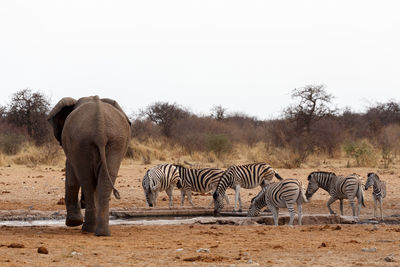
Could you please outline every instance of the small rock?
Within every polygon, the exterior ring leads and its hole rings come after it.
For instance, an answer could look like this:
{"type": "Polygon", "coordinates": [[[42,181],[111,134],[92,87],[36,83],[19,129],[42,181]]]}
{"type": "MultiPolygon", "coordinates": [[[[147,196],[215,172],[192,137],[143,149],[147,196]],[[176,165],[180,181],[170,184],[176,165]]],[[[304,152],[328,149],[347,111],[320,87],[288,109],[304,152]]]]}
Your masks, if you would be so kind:
{"type": "Polygon", "coordinates": [[[371,230],[372,231],[377,231],[379,229],[378,226],[374,225],[371,230]]]}
{"type": "Polygon", "coordinates": [[[10,248],[24,248],[26,247],[22,244],[18,243],[12,243],[7,247],[10,248]]]}
{"type": "Polygon", "coordinates": [[[57,203],[57,205],[65,205],[65,198],[61,198],[57,203]]]}
{"type": "Polygon", "coordinates": [[[322,242],[320,246],[317,248],[326,247],[327,247],[326,243],[324,242],[322,242]]]}
{"type": "Polygon", "coordinates": [[[72,251],[71,254],[73,256],[81,255],[83,254],[75,251],[72,251]]]}
{"type": "Polygon", "coordinates": [[[388,256],[383,259],[387,262],[395,262],[394,257],[391,255],[388,256]]]}
{"type": "Polygon", "coordinates": [[[48,254],[48,251],[46,247],[42,246],[38,248],[37,252],[40,254],[48,254]]]}
{"type": "Polygon", "coordinates": [[[183,248],[180,248],[175,250],[178,252],[184,251],[183,250],[183,248]]]}
{"type": "Polygon", "coordinates": [[[340,230],[343,228],[339,225],[337,225],[337,226],[332,228],[332,230],[340,230]]]}
{"type": "Polygon", "coordinates": [[[364,252],[375,252],[378,250],[374,247],[372,248],[362,248],[361,251],[364,252]]]}
{"type": "Polygon", "coordinates": [[[162,201],[167,201],[167,199],[168,198],[164,197],[163,196],[162,201]]]}
{"type": "Polygon", "coordinates": [[[210,249],[206,248],[201,248],[196,251],[198,253],[210,253],[210,249]]]}

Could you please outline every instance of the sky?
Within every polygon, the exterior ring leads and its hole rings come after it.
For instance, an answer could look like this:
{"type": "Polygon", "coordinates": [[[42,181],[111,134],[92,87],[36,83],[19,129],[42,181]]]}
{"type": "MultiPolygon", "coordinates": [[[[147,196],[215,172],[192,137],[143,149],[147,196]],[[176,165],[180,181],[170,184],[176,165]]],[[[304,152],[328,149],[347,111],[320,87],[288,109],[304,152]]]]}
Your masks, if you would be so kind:
{"type": "Polygon", "coordinates": [[[0,105],[8,104],[13,93],[25,88],[41,92],[50,98],[52,105],[65,96],[79,98],[83,96],[96,95],[117,100],[128,115],[159,101],[179,104],[198,114],[208,115],[213,106],[220,105],[230,112],[240,112],[263,119],[275,118],[281,115],[284,108],[294,102],[290,96],[293,89],[310,84],[325,84],[327,92],[335,96],[333,103],[339,108],[349,107],[355,111],[363,111],[368,105],[391,100],[400,101],[400,1],[315,0],[237,1],[233,0],[171,1],[160,0],[130,1],[73,0],[65,1],[34,1],[6,0],[0,2],[0,105]]]}

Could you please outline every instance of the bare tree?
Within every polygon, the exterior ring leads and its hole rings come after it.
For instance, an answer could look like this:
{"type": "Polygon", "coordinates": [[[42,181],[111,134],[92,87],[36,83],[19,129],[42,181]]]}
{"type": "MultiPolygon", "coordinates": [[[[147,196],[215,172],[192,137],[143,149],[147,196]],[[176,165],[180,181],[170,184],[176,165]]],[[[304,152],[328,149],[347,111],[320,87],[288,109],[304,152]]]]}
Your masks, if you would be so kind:
{"type": "Polygon", "coordinates": [[[225,117],[226,112],[226,108],[225,108],[220,105],[214,105],[212,109],[211,110],[211,117],[217,120],[223,120],[225,117]]]}
{"type": "Polygon", "coordinates": [[[171,132],[174,125],[177,120],[185,118],[189,116],[189,112],[184,109],[176,104],[170,104],[166,102],[157,102],[147,107],[142,113],[150,120],[161,127],[162,134],[167,137],[171,137],[171,132]]]}
{"type": "Polygon", "coordinates": [[[297,128],[301,132],[305,130],[306,133],[309,134],[311,130],[311,126],[320,119],[325,117],[329,115],[333,115],[336,113],[336,109],[330,107],[331,101],[334,97],[326,92],[326,86],[321,84],[322,85],[307,85],[303,87],[294,89],[292,93],[291,97],[299,100],[296,104],[287,108],[284,112],[287,118],[296,122],[297,128]]]}
{"type": "Polygon", "coordinates": [[[13,94],[11,102],[8,107],[7,118],[8,122],[20,127],[26,127],[28,135],[34,139],[37,143],[43,143],[47,137],[49,133],[49,129],[48,124],[46,120],[47,114],[49,110],[50,104],[48,100],[42,93],[38,92],[34,92],[30,89],[24,89],[13,94]]]}

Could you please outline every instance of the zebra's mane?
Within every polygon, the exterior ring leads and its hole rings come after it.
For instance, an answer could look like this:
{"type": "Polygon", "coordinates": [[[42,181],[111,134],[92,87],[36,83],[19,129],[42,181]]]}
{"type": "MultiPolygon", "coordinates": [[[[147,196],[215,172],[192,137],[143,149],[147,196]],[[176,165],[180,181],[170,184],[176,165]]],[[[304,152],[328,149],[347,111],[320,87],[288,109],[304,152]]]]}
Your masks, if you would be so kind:
{"type": "Polygon", "coordinates": [[[380,181],[380,180],[379,176],[375,173],[368,173],[367,177],[374,175],[376,178],[376,179],[380,181]]]}
{"type": "Polygon", "coordinates": [[[307,180],[310,180],[312,175],[322,174],[327,175],[331,175],[336,176],[336,174],[332,172],[329,172],[319,171],[317,172],[311,172],[308,177],[307,180]]]}

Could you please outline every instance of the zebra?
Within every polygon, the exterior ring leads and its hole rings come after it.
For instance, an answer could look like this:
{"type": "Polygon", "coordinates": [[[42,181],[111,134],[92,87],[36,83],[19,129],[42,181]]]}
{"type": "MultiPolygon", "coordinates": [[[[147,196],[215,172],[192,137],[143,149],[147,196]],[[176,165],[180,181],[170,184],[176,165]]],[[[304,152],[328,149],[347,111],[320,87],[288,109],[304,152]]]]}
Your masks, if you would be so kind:
{"type": "MultiPolygon", "coordinates": [[[[205,193],[210,191],[214,192],[217,186],[219,180],[224,171],[220,169],[214,168],[186,168],[180,165],[175,165],[178,169],[181,180],[177,182],[177,186],[181,191],[181,206],[185,205],[184,204],[185,194],[187,194],[188,200],[191,205],[194,206],[192,200],[191,191],[205,193]]],[[[225,199],[228,205],[229,203],[228,196],[225,196],[225,199]]],[[[209,206],[214,202],[212,200],[209,206]]]]}
{"type": "Polygon", "coordinates": [[[331,214],[336,214],[330,207],[331,204],[338,199],[340,200],[340,207],[341,215],[343,215],[343,199],[349,199],[353,214],[353,216],[356,216],[356,212],[354,202],[354,198],[357,197],[358,205],[357,216],[358,218],[361,209],[361,205],[365,207],[364,202],[363,189],[361,180],[358,175],[354,174],[349,176],[336,176],[336,174],[332,172],[313,172],[309,174],[308,179],[309,183],[307,188],[306,195],[308,201],[312,196],[320,187],[327,191],[331,196],[327,203],[327,206],[331,214]]]}
{"type": "Polygon", "coordinates": [[[277,226],[278,222],[279,208],[285,208],[287,207],[290,214],[290,218],[289,225],[292,226],[293,224],[295,213],[294,208],[294,204],[297,203],[298,215],[298,224],[301,225],[302,223],[302,202],[308,202],[305,195],[302,187],[302,183],[296,179],[284,179],[283,181],[268,184],[251,200],[251,204],[249,208],[247,216],[252,217],[257,216],[262,208],[266,206],[271,210],[274,218],[274,225],[277,226]]]}
{"type": "Polygon", "coordinates": [[[165,190],[169,198],[169,207],[171,208],[173,205],[173,201],[172,192],[174,187],[180,179],[178,169],[172,164],[160,164],[148,170],[145,174],[142,181],[142,186],[144,191],[146,202],[146,206],[155,207],[157,198],[159,192],[165,190]]]}
{"type": "Polygon", "coordinates": [[[218,215],[224,206],[223,199],[226,193],[228,187],[235,189],[235,202],[234,211],[238,210],[237,209],[237,204],[239,201],[239,211],[243,210],[242,209],[242,203],[240,197],[240,188],[252,189],[259,185],[263,188],[269,181],[271,181],[274,176],[275,175],[280,181],[282,178],[272,167],[265,163],[252,163],[254,164],[240,165],[233,165],[226,170],[221,177],[218,184],[216,189],[213,195],[214,203],[214,214],[218,215]]]}
{"type": "Polygon", "coordinates": [[[381,220],[383,220],[383,200],[386,196],[386,182],[381,180],[380,179],[378,175],[374,173],[368,173],[367,178],[368,176],[367,181],[365,185],[365,190],[366,190],[371,186],[373,186],[373,190],[372,194],[374,202],[374,217],[376,217],[377,207],[379,201],[380,215],[381,220]]]}

